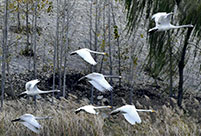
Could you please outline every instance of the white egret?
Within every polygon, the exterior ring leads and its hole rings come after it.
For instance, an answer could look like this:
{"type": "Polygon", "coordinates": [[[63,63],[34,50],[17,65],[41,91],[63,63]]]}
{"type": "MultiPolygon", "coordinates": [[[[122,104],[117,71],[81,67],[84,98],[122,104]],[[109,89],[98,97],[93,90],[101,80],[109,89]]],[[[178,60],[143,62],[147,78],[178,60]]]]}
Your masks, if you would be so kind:
{"type": "Polygon", "coordinates": [[[83,77],[78,80],[79,81],[85,78],[88,78],[89,79],[89,83],[90,83],[98,90],[102,92],[108,91],[112,91],[113,87],[106,81],[105,77],[117,78],[121,78],[121,76],[105,75],[98,73],[93,72],[93,73],[87,75],[83,77]]]}
{"type": "Polygon", "coordinates": [[[112,106],[96,106],[98,107],[91,105],[86,105],[84,106],[83,106],[75,110],[75,112],[76,114],[82,111],[92,114],[98,114],[98,112],[94,109],[101,109],[108,108],[112,108],[112,106]]]}
{"type": "Polygon", "coordinates": [[[141,120],[137,112],[139,111],[152,112],[156,112],[153,110],[148,110],[140,109],[136,109],[134,105],[125,105],[112,111],[110,114],[113,115],[120,113],[122,113],[127,121],[131,124],[134,125],[136,123],[141,123],[141,120]]]}
{"type": "Polygon", "coordinates": [[[38,90],[37,83],[41,82],[37,79],[34,80],[32,80],[26,83],[25,87],[26,91],[21,93],[19,96],[26,95],[24,94],[28,95],[33,96],[41,94],[49,93],[56,92],[60,92],[60,90],[55,90],[45,91],[41,91],[39,88],[38,90]]]}
{"type": "Polygon", "coordinates": [[[148,32],[152,33],[150,32],[161,31],[165,31],[170,29],[174,29],[186,27],[193,27],[193,25],[185,25],[177,26],[173,25],[170,23],[171,19],[171,15],[173,15],[172,11],[171,13],[162,12],[161,12],[154,14],[152,17],[152,19],[154,19],[156,27],[155,25],[155,27],[150,29],[148,32]]]}
{"type": "Polygon", "coordinates": [[[90,53],[101,54],[102,55],[106,55],[106,53],[102,52],[93,51],[87,48],[83,48],[81,49],[80,49],[70,53],[70,55],[72,55],[77,54],[81,57],[86,61],[92,65],[96,65],[98,63],[96,62],[95,61],[91,55],[90,53]]]}
{"type": "Polygon", "coordinates": [[[23,115],[18,118],[11,121],[11,122],[15,122],[19,121],[21,123],[29,129],[36,133],[39,133],[40,131],[41,125],[36,121],[38,120],[52,118],[50,117],[36,117],[31,114],[25,114],[23,115]]]}

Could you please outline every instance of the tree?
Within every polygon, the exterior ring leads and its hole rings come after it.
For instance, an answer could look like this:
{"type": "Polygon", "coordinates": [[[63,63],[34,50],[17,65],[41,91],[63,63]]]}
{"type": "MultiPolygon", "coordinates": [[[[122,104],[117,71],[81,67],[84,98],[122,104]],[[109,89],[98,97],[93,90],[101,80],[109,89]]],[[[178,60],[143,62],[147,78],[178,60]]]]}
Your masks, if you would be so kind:
{"type": "MultiPolygon", "coordinates": [[[[182,103],[183,89],[183,73],[185,66],[185,55],[187,50],[188,42],[190,38],[193,39],[198,38],[196,39],[200,40],[201,28],[201,20],[198,13],[200,13],[201,11],[201,4],[194,0],[189,1],[185,0],[166,0],[162,1],[158,0],[149,1],[143,0],[139,1],[135,0],[124,0],[125,4],[125,8],[127,9],[127,16],[128,22],[127,24],[128,32],[132,32],[138,25],[138,23],[141,19],[144,14],[144,10],[146,13],[145,21],[146,23],[149,19],[152,13],[154,13],[162,11],[169,12],[174,11],[176,5],[178,8],[178,13],[181,15],[177,18],[179,21],[179,23],[184,24],[193,24],[195,27],[193,32],[190,28],[188,31],[187,31],[183,46],[182,48],[177,49],[173,47],[172,51],[174,60],[168,61],[171,58],[168,59],[168,44],[167,40],[169,39],[165,33],[155,34],[150,36],[149,39],[150,46],[148,62],[148,69],[151,74],[152,77],[156,79],[160,76],[166,74],[167,76],[167,71],[168,65],[172,65],[170,67],[174,68],[174,71],[172,68],[172,73],[170,74],[174,74],[178,71],[176,70],[179,69],[179,75],[178,100],[178,104],[180,107],[182,103]],[[174,58],[178,58],[178,54],[180,56],[179,60],[174,58]],[[167,63],[171,61],[171,64],[167,63]]],[[[179,29],[177,30],[172,31],[171,36],[176,34],[176,37],[182,38],[179,36],[183,35],[182,30],[179,29]]],[[[175,35],[174,37],[171,37],[171,39],[174,39],[175,35]]]]}
{"type": "Polygon", "coordinates": [[[34,69],[34,77],[36,80],[37,76],[36,61],[36,59],[37,54],[35,53],[37,53],[36,48],[37,34],[36,36],[37,30],[36,32],[37,26],[37,12],[38,0],[36,0],[34,4],[35,4],[34,7],[34,25],[33,34],[34,38],[33,42],[33,46],[34,50],[33,48],[34,54],[34,67],[33,65],[34,69]]]}
{"type": "MultiPolygon", "coordinates": [[[[92,9],[93,5],[92,7],[93,3],[93,0],[91,0],[90,5],[90,22],[89,31],[90,45],[90,49],[92,49],[92,28],[93,30],[92,25],[92,18],[93,20],[92,15],[92,9]]],[[[90,103],[93,104],[94,102],[93,98],[94,92],[94,88],[92,85],[91,90],[91,96],[90,103]]],[[[95,71],[94,70],[93,66],[91,66],[91,72],[95,71]]]]}
{"type": "MultiPolygon", "coordinates": [[[[108,6],[109,4],[108,9],[108,39],[109,53],[109,60],[110,74],[111,76],[113,74],[112,63],[112,57],[111,42],[111,5],[112,1],[110,0],[108,0],[108,6]]],[[[112,106],[113,104],[113,91],[111,91],[110,105],[112,106]]],[[[110,78],[110,84],[113,84],[112,78],[110,78]]]]}
{"type": "Polygon", "coordinates": [[[4,22],[3,31],[2,46],[2,75],[1,90],[1,110],[3,107],[4,94],[5,84],[6,77],[5,68],[5,59],[6,55],[5,55],[7,43],[8,35],[8,0],[5,0],[4,3],[4,7],[5,5],[4,10],[4,22]]]}

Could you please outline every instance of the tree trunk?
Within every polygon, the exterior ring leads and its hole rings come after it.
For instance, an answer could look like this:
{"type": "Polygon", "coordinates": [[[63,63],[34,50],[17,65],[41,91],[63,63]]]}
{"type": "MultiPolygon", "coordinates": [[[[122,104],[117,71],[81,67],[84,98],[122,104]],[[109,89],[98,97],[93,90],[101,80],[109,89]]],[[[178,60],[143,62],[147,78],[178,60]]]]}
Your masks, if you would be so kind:
{"type": "MultiPolygon", "coordinates": [[[[59,4],[58,0],[56,1],[57,5],[56,3],[57,7],[57,12],[56,27],[56,41],[54,45],[54,50],[53,65],[53,91],[55,88],[55,80],[56,68],[56,64],[58,64],[57,62],[57,58],[58,52],[57,54],[59,39],[59,35],[58,37],[59,33],[59,12],[58,14],[59,10],[59,8],[58,10],[59,6],[58,8],[59,4]]],[[[53,102],[54,95],[54,91],[53,93],[52,104],[54,101],[53,102]]]]}
{"type": "Polygon", "coordinates": [[[169,31],[167,32],[168,36],[168,41],[169,51],[169,55],[170,59],[169,57],[170,61],[169,59],[170,62],[169,73],[170,71],[169,76],[170,76],[169,79],[170,77],[169,82],[170,80],[169,89],[169,97],[172,97],[173,95],[173,79],[172,64],[172,47],[170,39],[171,41],[170,37],[171,39],[170,34],[170,32],[169,31]]]}
{"type": "Polygon", "coordinates": [[[4,94],[5,84],[6,75],[5,70],[5,53],[7,42],[8,36],[7,38],[8,34],[8,30],[7,32],[8,28],[7,26],[8,24],[8,0],[5,0],[4,3],[5,3],[4,16],[4,24],[3,31],[2,46],[2,75],[1,90],[1,111],[3,107],[4,94]]]}
{"type": "MultiPolygon", "coordinates": [[[[109,7],[108,12],[108,30],[109,34],[108,32],[108,38],[109,52],[109,60],[110,64],[109,62],[110,66],[109,64],[110,70],[110,75],[114,74],[112,72],[112,58],[111,43],[111,0],[108,0],[108,5],[109,5],[108,9],[109,7]]],[[[113,103],[113,91],[111,91],[110,100],[110,104],[112,107],[113,103]]],[[[113,83],[112,78],[110,78],[110,83],[112,86],[113,83]]]]}
{"type": "Polygon", "coordinates": [[[36,63],[37,62],[36,59],[36,54],[37,56],[36,51],[37,53],[36,48],[37,45],[36,44],[37,36],[36,34],[37,30],[36,32],[37,24],[37,9],[38,1],[37,0],[35,1],[34,10],[34,23],[33,36],[34,34],[33,44],[34,50],[33,48],[34,56],[34,64],[33,62],[34,68],[34,78],[36,79],[37,78],[37,74],[36,63]]]}
{"type": "Polygon", "coordinates": [[[27,47],[26,48],[29,52],[29,24],[28,20],[29,14],[29,5],[27,1],[26,6],[26,14],[25,12],[26,16],[26,32],[27,40],[26,38],[27,42],[27,47]]]}
{"type": "MultiPolygon", "coordinates": [[[[93,17],[92,12],[92,8],[93,0],[91,0],[90,9],[90,29],[89,27],[90,35],[90,49],[92,49],[92,15],[93,17]]],[[[94,88],[95,87],[91,86],[91,96],[90,103],[93,104],[94,102],[93,96],[94,94],[94,88]]],[[[93,66],[91,66],[91,72],[95,71],[94,70],[93,66]]]]}
{"type": "Polygon", "coordinates": [[[65,26],[65,16],[66,16],[65,12],[66,0],[64,2],[63,11],[63,15],[62,26],[61,39],[61,43],[60,47],[61,45],[60,52],[60,62],[59,77],[59,89],[62,90],[62,70],[63,58],[63,54],[64,40],[64,34],[65,30],[64,32],[65,26]]]}
{"type": "MultiPolygon", "coordinates": [[[[106,4],[106,0],[104,0],[103,9],[103,39],[102,44],[103,48],[103,52],[105,52],[106,38],[106,24],[105,26],[106,23],[105,18],[106,14],[105,9],[106,4]]],[[[102,73],[103,63],[105,55],[103,55],[103,56],[100,63],[100,68],[99,73],[102,73]]]]}
{"type": "Polygon", "coordinates": [[[20,14],[19,7],[20,9],[20,4],[17,0],[17,10],[18,8],[17,15],[17,24],[18,32],[20,29],[21,24],[20,19],[20,14]]]}
{"type": "Polygon", "coordinates": [[[182,104],[183,94],[183,82],[184,84],[183,77],[183,73],[185,65],[184,62],[185,64],[185,56],[187,48],[188,42],[189,39],[192,31],[192,28],[188,28],[186,38],[185,36],[184,44],[181,55],[181,60],[180,60],[178,65],[179,69],[179,79],[178,94],[178,99],[177,103],[178,101],[178,105],[180,108],[182,104]]]}
{"type": "MultiPolygon", "coordinates": [[[[114,12],[113,7],[113,3],[111,3],[112,14],[113,20],[114,25],[116,30],[115,35],[116,42],[118,49],[118,70],[119,74],[118,72],[119,76],[121,76],[121,56],[120,52],[121,54],[120,49],[120,44],[119,39],[118,28],[116,24],[114,12]]],[[[121,78],[119,78],[119,86],[121,86],[121,78]]]]}
{"type": "MultiPolygon", "coordinates": [[[[67,27],[66,34],[66,42],[64,48],[64,67],[63,82],[63,94],[62,92],[64,99],[66,95],[66,90],[65,92],[66,88],[66,69],[67,65],[66,67],[67,63],[66,65],[67,54],[68,40],[69,26],[69,11],[67,8],[67,19],[66,23],[67,27]]],[[[66,0],[64,2],[64,6],[66,4],[66,0]]]]}

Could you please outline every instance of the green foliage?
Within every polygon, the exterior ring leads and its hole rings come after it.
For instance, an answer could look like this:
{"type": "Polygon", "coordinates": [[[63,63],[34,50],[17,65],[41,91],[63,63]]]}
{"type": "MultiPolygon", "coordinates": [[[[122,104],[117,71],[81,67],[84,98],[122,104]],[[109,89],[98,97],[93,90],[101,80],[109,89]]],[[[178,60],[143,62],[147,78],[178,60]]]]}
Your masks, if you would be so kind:
{"type": "MultiPolygon", "coordinates": [[[[152,14],[159,12],[173,12],[175,9],[176,4],[178,6],[179,20],[178,19],[179,24],[193,24],[195,27],[195,31],[193,31],[193,38],[197,36],[200,41],[201,37],[201,20],[200,16],[201,10],[201,3],[196,0],[175,0],[177,1],[171,0],[153,0],[149,1],[143,0],[139,1],[135,0],[124,0],[125,4],[125,9],[127,9],[127,18],[128,22],[127,24],[127,28],[130,33],[136,28],[140,25],[137,24],[141,21],[142,15],[146,15],[146,18],[145,23],[150,20],[152,14]]],[[[174,30],[178,32],[174,35],[172,30],[169,38],[165,32],[154,33],[153,35],[149,35],[148,42],[149,40],[150,45],[146,68],[148,67],[150,74],[156,76],[164,75],[164,73],[167,78],[168,77],[169,71],[169,59],[170,55],[168,51],[170,46],[174,41],[174,37],[179,37],[179,35],[181,31],[181,29],[174,30]],[[172,43],[168,41],[169,40],[173,41],[172,43]]],[[[173,73],[175,74],[177,70],[179,55],[181,52],[181,48],[176,49],[175,50],[173,46],[172,59],[172,65],[173,73]]],[[[154,21],[150,21],[149,26],[149,28],[151,28],[155,25],[154,21]]]]}
{"type": "MultiPolygon", "coordinates": [[[[153,13],[165,11],[166,12],[172,12],[174,10],[174,6],[175,4],[174,0],[162,0],[164,1],[158,0],[148,0],[150,1],[144,0],[124,0],[125,2],[125,9],[127,9],[127,18],[128,22],[127,23],[127,27],[130,32],[134,30],[138,25],[142,17],[143,14],[144,16],[144,11],[146,11],[146,19],[150,19],[151,14],[153,11],[153,13]]],[[[148,20],[145,20],[145,24],[146,22],[148,20]]]]}
{"type": "Polygon", "coordinates": [[[120,36],[118,32],[118,26],[116,24],[114,27],[114,39],[118,39],[120,36]]]}

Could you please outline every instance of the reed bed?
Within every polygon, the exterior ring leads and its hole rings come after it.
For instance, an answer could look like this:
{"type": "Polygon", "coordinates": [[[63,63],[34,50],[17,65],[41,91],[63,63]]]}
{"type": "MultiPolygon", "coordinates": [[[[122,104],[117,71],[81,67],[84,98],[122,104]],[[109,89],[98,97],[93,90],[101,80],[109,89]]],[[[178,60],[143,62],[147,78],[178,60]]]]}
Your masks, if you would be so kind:
{"type": "Polygon", "coordinates": [[[0,113],[0,136],[65,136],[114,136],[151,135],[161,136],[162,135],[177,135],[181,136],[190,135],[201,135],[201,125],[193,118],[185,114],[182,110],[178,109],[173,109],[164,105],[159,110],[158,108],[156,113],[139,113],[142,120],[142,124],[137,124],[133,126],[126,122],[122,115],[114,116],[113,117],[109,116],[110,110],[106,109],[101,111],[99,115],[94,115],[83,113],[75,114],[74,110],[79,107],[85,105],[89,103],[86,99],[78,101],[75,96],[71,96],[67,99],[61,98],[60,100],[54,99],[54,103],[42,99],[37,101],[36,107],[32,101],[32,100],[21,99],[17,100],[9,100],[5,101],[4,108],[0,113]],[[18,122],[12,123],[11,120],[16,118],[26,113],[29,113],[35,116],[49,116],[53,117],[52,119],[38,120],[42,127],[40,134],[36,134],[34,133],[18,122]]]}

